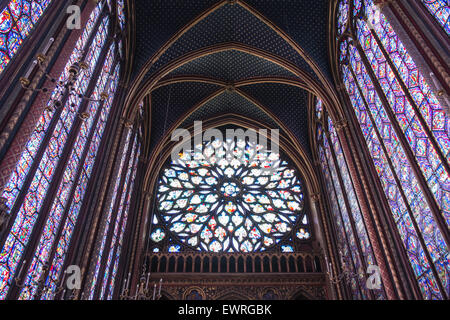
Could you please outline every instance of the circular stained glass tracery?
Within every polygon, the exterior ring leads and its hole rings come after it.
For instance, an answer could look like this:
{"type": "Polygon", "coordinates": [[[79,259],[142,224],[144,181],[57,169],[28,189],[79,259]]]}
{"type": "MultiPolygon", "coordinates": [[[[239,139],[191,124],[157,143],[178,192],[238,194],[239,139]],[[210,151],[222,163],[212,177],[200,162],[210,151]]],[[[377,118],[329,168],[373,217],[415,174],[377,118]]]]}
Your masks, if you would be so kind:
{"type": "MultiPolygon", "coordinates": [[[[234,141],[228,140],[219,146],[212,143],[203,146],[203,151],[189,154],[182,154],[162,172],[157,190],[157,202],[159,219],[172,234],[173,238],[177,238],[184,244],[198,250],[214,252],[251,252],[265,250],[275,245],[291,234],[297,234],[298,238],[304,240],[310,237],[306,224],[307,218],[303,211],[303,192],[301,183],[294,169],[276,153],[268,152],[260,146],[240,139],[234,141]],[[298,220],[303,231],[293,230],[298,220]]],[[[157,239],[161,241],[161,230],[153,229],[159,233],[157,239]]]]}

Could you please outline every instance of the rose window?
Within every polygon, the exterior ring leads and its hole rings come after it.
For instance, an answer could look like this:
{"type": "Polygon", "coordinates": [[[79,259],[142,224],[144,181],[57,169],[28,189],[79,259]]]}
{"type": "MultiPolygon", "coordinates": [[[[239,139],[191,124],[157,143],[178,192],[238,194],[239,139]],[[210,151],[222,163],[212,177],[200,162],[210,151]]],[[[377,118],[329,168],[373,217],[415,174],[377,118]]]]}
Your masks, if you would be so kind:
{"type": "MultiPolygon", "coordinates": [[[[156,244],[171,234],[171,240],[197,250],[215,252],[252,252],[265,250],[272,247],[290,237],[305,240],[310,238],[308,219],[303,209],[304,203],[302,186],[295,169],[277,153],[267,152],[259,145],[253,145],[248,141],[236,139],[217,146],[214,142],[203,146],[203,152],[199,152],[182,154],[166,168],[162,172],[157,189],[157,212],[154,218],[151,238],[156,244]],[[167,230],[165,234],[161,227],[167,230]]],[[[170,252],[179,252],[180,245],[170,245],[170,252]]],[[[283,252],[292,252],[292,245],[283,245],[283,252]]]]}

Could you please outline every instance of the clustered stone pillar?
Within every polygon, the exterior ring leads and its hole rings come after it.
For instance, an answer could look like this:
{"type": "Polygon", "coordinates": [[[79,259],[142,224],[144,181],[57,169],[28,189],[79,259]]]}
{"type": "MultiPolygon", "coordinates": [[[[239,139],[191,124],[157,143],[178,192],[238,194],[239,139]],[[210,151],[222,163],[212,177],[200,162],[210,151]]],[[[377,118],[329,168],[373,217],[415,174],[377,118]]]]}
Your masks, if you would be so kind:
{"type": "MultiPolygon", "coordinates": [[[[391,274],[393,275],[395,281],[398,281],[396,275],[395,268],[389,260],[389,253],[382,232],[378,232],[381,227],[375,208],[369,208],[369,207],[365,200],[366,195],[369,199],[371,192],[367,186],[367,182],[362,173],[361,175],[362,169],[358,162],[357,167],[356,167],[354,162],[350,160],[354,158],[357,163],[356,154],[357,154],[356,150],[348,145],[349,141],[346,137],[352,134],[345,119],[342,119],[336,122],[336,130],[339,137],[344,154],[347,161],[349,172],[353,181],[355,181],[354,188],[360,204],[362,214],[375,257],[381,272],[381,276],[385,291],[388,299],[393,300],[398,299],[397,295],[388,270],[391,270],[391,274]],[[380,237],[383,249],[381,247],[377,235],[380,237]],[[375,220],[376,226],[373,225],[371,217],[375,220]],[[384,251],[388,260],[387,262],[382,252],[384,251]],[[360,177],[363,186],[359,183],[357,183],[360,177]]],[[[401,292],[401,290],[397,290],[397,292],[401,292]]]]}
{"type": "Polygon", "coordinates": [[[107,207],[105,204],[111,203],[113,194],[112,190],[116,176],[120,166],[120,155],[125,152],[124,147],[128,131],[131,130],[130,122],[122,119],[119,126],[112,149],[111,154],[116,156],[110,157],[107,166],[105,173],[109,178],[103,183],[100,195],[100,200],[97,204],[94,210],[94,219],[89,231],[87,245],[84,250],[81,269],[82,275],[86,275],[84,282],[83,294],[81,298],[88,299],[90,292],[90,284],[94,276],[95,268],[94,260],[98,255],[102,239],[99,237],[106,226],[106,215],[107,207]]]}
{"type": "MultiPolygon", "coordinates": [[[[332,274],[338,274],[338,268],[336,258],[332,252],[333,247],[329,237],[329,231],[327,223],[324,215],[325,211],[322,201],[324,200],[320,193],[316,193],[311,195],[311,199],[313,204],[313,209],[315,212],[317,217],[322,217],[322,224],[325,229],[324,231],[328,248],[328,252],[324,252],[325,262],[326,265],[323,271],[327,270],[332,274]]],[[[329,290],[333,299],[343,300],[343,297],[340,285],[338,284],[334,285],[331,281],[327,281],[328,287],[329,290]]],[[[320,164],[317,165],[320,166],[320,164]]]]}

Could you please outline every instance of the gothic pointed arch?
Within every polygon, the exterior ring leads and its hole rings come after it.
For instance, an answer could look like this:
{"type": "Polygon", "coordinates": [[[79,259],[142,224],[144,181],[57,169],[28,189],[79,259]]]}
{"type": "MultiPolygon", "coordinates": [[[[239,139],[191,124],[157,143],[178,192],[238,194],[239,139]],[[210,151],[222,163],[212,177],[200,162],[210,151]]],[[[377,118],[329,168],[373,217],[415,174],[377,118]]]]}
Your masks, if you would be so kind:
{"type": "Polygon", "coordinates": [[[329,0],[222,0],[168,1],[138,0],[97,1],[5,0],[0,5],[0,299],[39,300],[64,299],[92,300],[321,299],[415,299],[444,300],[450,297],[449,233],[450,167],[448,44],[450,8],[444,0],[329,0]],[[68,9],[80,10],[79,28],[71,27],[68,9]],[[73,289],[66,280],[70,273],[80,274],[80,286],[73,289]]]}

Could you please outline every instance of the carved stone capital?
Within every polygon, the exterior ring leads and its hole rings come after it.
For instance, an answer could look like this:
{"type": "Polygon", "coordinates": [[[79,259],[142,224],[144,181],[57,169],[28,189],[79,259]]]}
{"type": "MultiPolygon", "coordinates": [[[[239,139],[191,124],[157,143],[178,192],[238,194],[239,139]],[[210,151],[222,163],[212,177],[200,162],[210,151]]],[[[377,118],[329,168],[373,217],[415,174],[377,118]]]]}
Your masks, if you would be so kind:
{"type": "Polygon", "coordinates": [[[311,201],[312,199],[313,203],[316,203],[320,201],[320,193],[315,193],[317,194],[312,194],[311,197],[311,201]]]}
{"type": "Polygon", "coordinates": [[[335,127],[337,131],[341,131],[342,129],[347,127],[348,125],[348,121],[345,119],[340,119],[342,120],[338,120],[335,124],[335,127]]]}
{"type": "Polygon", "coordinates": [[[374,0],[373,2],[375,6],[376,6],[381,9],[383,7],[388,4],[389,1],[387,0],[374,0]]]}
{"type": "Polygon", "coordinates": [[[120,123],[121,121],[121,124],[125,126],[127,128],[132,128],[133,126],[133,122],[130,120],[125,118],[121,118],[120,123]]]}

